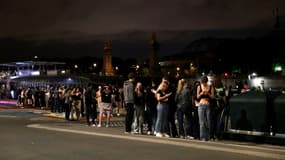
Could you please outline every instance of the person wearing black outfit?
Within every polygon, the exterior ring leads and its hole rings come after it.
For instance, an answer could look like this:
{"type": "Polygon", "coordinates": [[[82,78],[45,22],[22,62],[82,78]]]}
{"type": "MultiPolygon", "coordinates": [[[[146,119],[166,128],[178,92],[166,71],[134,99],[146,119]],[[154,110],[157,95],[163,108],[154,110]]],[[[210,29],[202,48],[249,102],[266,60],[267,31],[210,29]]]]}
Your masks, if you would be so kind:
{"type": "Polygon", "coordinates": [[[124,98],[125,106],[126,110],[125,123],[125,133],[129,134],[130,132],[131,134],[132,125],[134,117],[134,100],[135,82],[135,75],[134,73],[130,73],[128,76],[129,79],[125,81],[123,86],[124,98]]]}
{"type": "Polygon", "coordinates": [[[157,83],[153,80],[152,79],[151,86],[148,86],[145,91],[146,93],[146,97],[145,95],[146,100],[145,101],[146,105],[146,109],[145,118],[147,125],[148,128],[147,133],[149,136],[154,131],[155,127],[156,120],[157,114],[157,109],[156,107],[158,102],[157,101],[156,96],[155,98],[155,94],[157,87],[157,83]]]}
{"type": "Polygon", "coordinates": [[[198,112],[199,100],[197,98],[197,87],[200,86],[200,82],[199,81],[195,81],[193,84],[192,91],[192,103],[193,119],[193,135],[195,139],[199,139],[200,138],[199,119],[198,112]]]}
{"type": "Polygon", "coordinates": [[[177,105],[175,101],[176,91],[175,83],[170,83],[168,78],[167,77],[163,77],[162,81],[163,81],[169,84],[167,93],[172,93],[169,97],[167,102],[169,107],[168,112],[167,124],[166,126],[167,134],[171,136],[172,137],[178,137],[178,133],[177,128],[175,122],[175,116],[177,108],[177,105]]]}
{"type": "Polygon", "coordinates": [[[87,89],[85,93],[85,97],[86,113],[86,121],[88,126],[92,126],[95,127],[96,125],[96,121],[95,123],[97,116],[97,107],[96,92],[93,88],[92,84],[88,84],[87,89]],[[91,116],[92,124],[91,124],[90,120],[90,116],[91,116]]]}

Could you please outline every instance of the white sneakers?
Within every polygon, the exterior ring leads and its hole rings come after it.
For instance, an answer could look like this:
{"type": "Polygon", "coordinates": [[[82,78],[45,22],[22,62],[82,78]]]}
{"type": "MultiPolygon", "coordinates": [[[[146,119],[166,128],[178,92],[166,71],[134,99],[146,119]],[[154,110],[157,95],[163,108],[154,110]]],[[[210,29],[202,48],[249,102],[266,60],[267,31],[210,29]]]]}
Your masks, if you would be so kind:
{"type": "Polygon", "coordinates": [[[154,136],[158,137],[162,137],[164,136],[160,133],[156,133],[156,135],[154,136]]]}
{"type": "Polygon", "coordinates": [[[170,135],[163,133],[165,134],[160,133],[156,133],[155,136],[158,137],[164,137],[169,138],[170,136],[170,135]]]}

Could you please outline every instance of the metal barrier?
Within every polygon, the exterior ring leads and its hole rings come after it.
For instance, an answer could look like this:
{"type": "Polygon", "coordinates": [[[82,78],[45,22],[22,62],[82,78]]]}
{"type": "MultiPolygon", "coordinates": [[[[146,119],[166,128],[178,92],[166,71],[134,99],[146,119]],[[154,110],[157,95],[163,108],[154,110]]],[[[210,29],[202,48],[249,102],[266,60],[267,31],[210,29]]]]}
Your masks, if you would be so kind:
{"type": "Polygon", "coordinates": [[[268,124],[267,105],[267,98],[264,92],[250,91],[249,92],[243,93],[239,95],[232,97],[229,102],[230,114],[230,125],[229,132],[244,134],[255,135],[263,135],[267,133],[268,124]]]}
{"type": "Polygon", "coordinates": [[[272,127],[273,135],[285,138],[285,95],[279,95],[274,101],[274,117],[272,123],[273,121],[272,127]]]}

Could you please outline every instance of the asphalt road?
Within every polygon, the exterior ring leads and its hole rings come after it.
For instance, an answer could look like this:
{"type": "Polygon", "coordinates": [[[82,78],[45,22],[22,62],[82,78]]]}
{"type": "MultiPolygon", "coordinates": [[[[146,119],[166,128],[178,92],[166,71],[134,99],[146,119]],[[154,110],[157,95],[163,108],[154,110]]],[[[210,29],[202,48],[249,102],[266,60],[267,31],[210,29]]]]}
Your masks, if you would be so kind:
{"type": "Polygon", "coordinates": [[[125,160],[182,160],[197,159],[201,160],[214,159],[222,159],[241,160],[239,159],[254,160],[285,159],[285,147],[272,145],[225,141],[213,142],[203,142],[195,140],[191,140],[167,138],[159,138],[151,136],[141,135],[125,135],[123,127],[113,127],[105,128],[87,127],[85,123],[77,122],[73,122],[42,116],[41,114],[35,115],[30,113],[24,114],[18,114],[14,111],[6,115],[0,113],[0,130],[1,134],[0,139],[0,159],[3,160],[68,160],[112,160],[116,159],[125,160]]]}

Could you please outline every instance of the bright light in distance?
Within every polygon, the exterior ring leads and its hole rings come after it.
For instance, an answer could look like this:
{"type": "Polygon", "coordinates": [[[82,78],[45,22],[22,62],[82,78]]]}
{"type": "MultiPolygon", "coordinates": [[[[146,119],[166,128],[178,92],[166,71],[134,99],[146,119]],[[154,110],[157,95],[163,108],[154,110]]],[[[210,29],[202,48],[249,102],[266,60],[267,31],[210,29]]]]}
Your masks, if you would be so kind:
{"type": "Polygon", "coordinates": [[[282,67],[281,66],[277,66],[277,68],[276,66],[274,70],[277,71],[282,71],[282,67]]]}
{"type": "Polygon", "coordinates": [[[32,76],[36,76],[40,75],[40,71],[32,71],[31,74],[32,76]]]}
{"type": "Polygon", "coordinates": [[[257,76],[257,73],[254,72],[250,75],[254,77],[257,76]]]}
{"type": "Polygon", "coordinates": [[[64,74],[67,72],[64,70],[62,70],[61,73],[64,74]]]}
{"type": "Polygon", "coordinates": [[[260,78],[258,77],[253,79],[253,83],[254,87],[256,87],[261,86],[262,82],[263,84],[264,82],[263,78],[260,78]]]}

